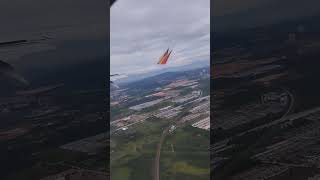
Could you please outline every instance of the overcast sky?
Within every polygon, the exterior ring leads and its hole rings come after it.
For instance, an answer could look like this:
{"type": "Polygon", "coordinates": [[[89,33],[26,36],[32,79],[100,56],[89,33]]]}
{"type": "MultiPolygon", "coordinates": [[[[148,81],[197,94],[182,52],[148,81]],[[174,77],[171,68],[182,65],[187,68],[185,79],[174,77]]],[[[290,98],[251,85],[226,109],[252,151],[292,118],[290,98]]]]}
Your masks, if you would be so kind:
{"type": "Polygon", "coordinates": [[[135,1],[129,0],[122,0],[116,2],[111,9],[110,29],[111,59],[111,73],[137,74],[170,67],[174,67],[204,61],[209,62],[210,54],[210,0],[202,0],[198,1],[190,0],[139,0],[135,1]],[[174,49],[166,66],[156,64],[160,56],[164,53],[167,48],[174,49]]]}

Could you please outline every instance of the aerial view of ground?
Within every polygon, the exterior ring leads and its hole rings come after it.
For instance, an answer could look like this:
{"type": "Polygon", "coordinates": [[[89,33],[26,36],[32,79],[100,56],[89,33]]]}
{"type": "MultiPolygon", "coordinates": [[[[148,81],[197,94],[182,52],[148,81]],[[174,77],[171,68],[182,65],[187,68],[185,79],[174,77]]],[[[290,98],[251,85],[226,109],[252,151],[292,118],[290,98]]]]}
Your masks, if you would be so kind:
{"type": "Polygon", "coordinates": [[[141,80],[141,82],[125,85],[119,88],[115,88],[111,90],[111,121],[110,152],[111,180],[117,180],[152,179],[156,180],[163,179],[208,179],[210,174],[210,155],[209,150],[210,126],[209,109],[210,105],[209,86],[209,68],[199,68],[201,69],[192,70],[185,72],[170,72],[166,75],[162,74],[152,78],[141,80]]]}
{"type": "Polygon", "coordinates": [[[272,180],[285,179],[318,179],[320,174],[319,163],[319,129],[320,123],[319,85],[315,82],[319,81],[319,34],[319,28],[314,25],[320,17],[316,16],[312,19],[305,19],[260,27],[240,30],[232,33],[223,33],[216,36],[216,47],[211,69],[213,75],[211,80],[214,85],[210,94],[213,99],[211,129],[212,133],[211,140],[211,167],[212,179],[219,180],[247,180],[268,179],[272,180]]]}

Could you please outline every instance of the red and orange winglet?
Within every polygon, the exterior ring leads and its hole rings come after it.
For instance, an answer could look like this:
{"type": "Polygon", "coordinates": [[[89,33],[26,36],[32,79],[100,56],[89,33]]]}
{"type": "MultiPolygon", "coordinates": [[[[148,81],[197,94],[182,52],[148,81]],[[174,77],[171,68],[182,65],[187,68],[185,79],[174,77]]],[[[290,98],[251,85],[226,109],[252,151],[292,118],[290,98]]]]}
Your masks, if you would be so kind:
{"type": "Polygon", "coordinates": [[[160,58],[157,64],[166,64],[171,54],[172,50],[171,49],[170,53],[168,48],[167,50],[160,58]]]}

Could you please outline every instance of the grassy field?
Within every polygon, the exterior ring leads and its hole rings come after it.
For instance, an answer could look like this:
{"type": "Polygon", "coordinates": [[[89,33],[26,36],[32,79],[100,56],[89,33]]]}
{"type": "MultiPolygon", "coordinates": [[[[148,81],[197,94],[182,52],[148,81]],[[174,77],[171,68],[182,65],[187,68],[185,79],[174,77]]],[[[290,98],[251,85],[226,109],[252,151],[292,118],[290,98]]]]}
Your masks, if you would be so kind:
{"type": "Polygon", "coordinates": [[[168,135],[162,149],[160,162],[161,164],[161,175],[162,179],[174,180],[178,180],[182,179],[187,180],[191,179],[204,180],[210,178],[210,164],[209,143],[209,132],[199,129],[188,126],[182,129],[178,129],[172,134],[168,135]]]}
{"type": "Polygon", "coordinates": [[[142,123],[137,124],[124,133],[111,136],[112,145],[111,150],[111,180],[148,180],[152,179],[153,162],[155,156],[157,143],[158,143],[162,132],[165,127],[167,127],[169,122],[161,120],[155,118],[149,120],[142,123]]]}
{"type": "MultiPolygon", "coordinates": [[[[154,159],[156,151],[156,147],[159,141],[163,129],[168,126],[169,122],[161,120],[150,120],[132,127],[133,131],[130,133],[123,135],[118,134],[111,138],[113,142],[111,157],[111,180],[149,180],[153,178],[154,159]]],[[[161,175],[161,179],[176,180],[182,179],[186,180],[197,179],[201,180],[209,179],[209,163],[210,159],[208,150],[209,146],[209,132],[189,126],[181,129],[177,129],[174,133],[167,136],[163,145],[160,159],[161,175]]]]}

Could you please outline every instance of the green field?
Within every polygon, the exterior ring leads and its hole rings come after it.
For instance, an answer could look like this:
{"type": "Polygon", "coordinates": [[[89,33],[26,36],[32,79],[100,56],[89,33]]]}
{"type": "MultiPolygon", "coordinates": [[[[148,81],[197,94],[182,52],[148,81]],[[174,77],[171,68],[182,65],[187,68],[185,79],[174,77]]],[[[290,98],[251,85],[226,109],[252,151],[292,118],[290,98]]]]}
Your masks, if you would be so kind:
{"type": "MultiPolygon", "coordinates": [[[[153,178],[154,159],[157,145],[160,139],[160,136],[164,128],[168,126],[169,122],[164,120],[152,120],[137,124],[132,132],[125,135],[116,135],[112,138],[111,169],[111,180],[149,180],[153,178]]],[[[181,179],[209,179],[209,160],[210,160],[208,148],[209,148],[209,132],[200,129],[189,127],[185,127],[177,130],[167,136],[163,145],[160,159],[161,175],[160,173],[162,179],[176,180],[181,179]],[[171,143],[174,148],[174,152],[172,152],[172,148],[171,143]]]]}
{"type": "Polygon", "coordinates": [[[167,136],[162,149],[160,161],[161,165],[161,175],[162,179],[174,180],[178,180],[182,179],[187,180],[192,179],[205,180],[210,178],[210,164],[209,141],[209,132],[189,126],[181,129],[178,129],[171,134],[167,136]]]}
{"type": "Polygon", "coordinates": [[[111,150],[111,180],[148,180],[152,179],[152,167],[155,155],[157,143],[159,142],[160,136],[164,128],[168,126],[168,122],[154,118],[149,120],[142,123],[137,124],[124,133],[111,136],[112,145],[111,150]]]}

